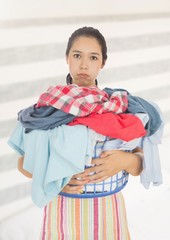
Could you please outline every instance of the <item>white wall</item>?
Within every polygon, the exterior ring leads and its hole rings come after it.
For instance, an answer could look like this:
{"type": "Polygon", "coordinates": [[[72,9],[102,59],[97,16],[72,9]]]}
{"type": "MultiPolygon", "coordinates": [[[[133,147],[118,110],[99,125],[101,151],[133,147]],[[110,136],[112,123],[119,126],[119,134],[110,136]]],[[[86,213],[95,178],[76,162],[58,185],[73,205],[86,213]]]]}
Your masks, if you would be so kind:
{"type": "Polygon", "coordinates": [[[79,0],[0,0],[0,19],[17,19],[38,18],[53,17],[76,16],[97,15],[114,14],[141,13],[162,12],[166,12],[170,11],[170,0],[96,0],[98,1],[90,0],[81,1],[79,0]]]}
{"type": "MultiPolygon", "coordinates": [[[[66,42],[71,33],[77,28],[88,23],[90,25],[99,28],[106,38],[109,48],[109,58],[102,75],[99,80],[101,85],[111,87],[124,87],[134,94],[146,97],[158,103],[165,115],[167,122],[163,141],[167,143],[167,151],[169,145],[168,141],[170,134],[170,95],[169,97],[170,86],[170,0],[86,0],[86,1],[74,0],[0,0],[0,104],[1,112],[6,113],[0,115],[0,223],[0,240],[26,240],[24,239],[33,240],[32,236],[29,238],[19,237],[20,231],[33,230],[34,225],[37,231],[37,225],[36,216],[34,216],[34,224],[25,224],[25,219],[21,227],[16,221],[16,231],[18,231],[15,237],[13,236],[15,229],[10,226],[6,220],[14,215],[19,215],[19,211],[23,211],[27,208],[29,212],[33,202],[30,198],[30,181],[20,174],[16,168],[16,163],[17,157],[12,150],[7,145],[7,141],[16,122],[17,112],[21,109],[34,103],[42,90],[46,89],[48,85],[53,85],[65,80],[65,75],[67,72],[64,55],[66,42]],[[103,23],[99,17],[92,19],[93,14],[95,16],[103,16],[103,23]],[[68,16],[73,16],[73,22],[68,22],[68,16]],[[62,23],[58,23],[58,17],[65,19],[62,23]],[[3,223],[7,226],[4,230],[3,223]],[[48,20],[54,18],[54,22],[48,20]],[[9,225],[10,231],[7,230],[9,225]],[[123,18],[128,14],[128,17],[123,18]]],[[[169,159],[165,151],[163,151],[166,156],[162,160],[164,168],[170,172],[170,168],[169,159]]],[[[151,225],[147,233],[154,231],[154,225],[151,225]]],[[[154,235],[159,237],[157,228],[154,235]]],[[[169,240],[161,237],[159,239],[169,240]]]]}

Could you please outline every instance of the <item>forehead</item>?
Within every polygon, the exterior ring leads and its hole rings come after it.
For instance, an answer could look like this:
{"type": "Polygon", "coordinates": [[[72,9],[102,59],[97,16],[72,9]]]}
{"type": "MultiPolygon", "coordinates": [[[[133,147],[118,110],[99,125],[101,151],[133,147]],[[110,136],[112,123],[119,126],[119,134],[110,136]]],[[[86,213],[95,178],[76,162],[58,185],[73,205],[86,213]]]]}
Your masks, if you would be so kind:
{"type": "Polygon", "coordinates": [[[101,47],[97,39],[93,37],[87,36],[80,36],[82,37],[77,37],[74,41],[70,50],[72,51],[77,50],[84,52],[96,52],[101,53],[101,47]]]}

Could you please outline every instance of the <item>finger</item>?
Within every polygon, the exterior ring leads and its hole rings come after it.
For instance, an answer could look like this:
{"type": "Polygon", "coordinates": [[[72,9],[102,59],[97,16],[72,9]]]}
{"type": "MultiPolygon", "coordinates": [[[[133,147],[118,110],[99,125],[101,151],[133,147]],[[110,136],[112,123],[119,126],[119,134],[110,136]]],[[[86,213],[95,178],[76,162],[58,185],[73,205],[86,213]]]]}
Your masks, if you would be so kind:
{"type": "MultiPolygon", "coordinates": [[[[94,158],[93,160],[92,158],[91,164],[94,165],[99,165],[103,163],[103,159],[101,158],[94,158]]],[[[86,171],[85,170],[85,172],[86,172],[86,171]]]]}
{"type": "Polygon", "coordinates": [[[102,178],[108,178],[108,176],[104,174],[104,173],[102,170],[101,172],[91,175],[88,177],[90,183],[97,180],[97,181],[102,178]]]}
{"type": "Polygon", "coordinates": [[[84,180],[71,179],[69,182],[70,185],[75,185],[82,186],[88,183],[90,181],[88,179],[84,180]]]}
{"type": "MultiPolygon", "coordinates": [[[[107,158],[110,154],[104,157],[96,158],[92,159],[91,164],[94,165],[100,165],[105,164],[105,162],[107,158]]],[[[107,154],[107,153],[106,152],[106,154],[107,154]]],[[[86,171],[85,170],[85,172],[86,172],[86,171]]]]}
{"type": "Polygon", "coordinates": [[[107,177],[109,176],[106,176],[99,178],[95,180],[90,181],[90,183],[98,183],[103,181],[109,178],[107,177]]]}
{"type": "Polygon", "coordinates": [[[100,157],[106,157],[110,155],[115,153],[117,150],[105,150],[107,151],[103,151],[100,155],[100,157]]]}
{"type": "Polygon", "coordinates": [[[81,172],[83,173],[79,173],[72,176],[72,178],[85,178],[86,176],[85,172],[81,172]]]}
{"type": "Polygon", "coordinates": [[[102,152],[100,155],[100,158],[108,156],[106,152],[102,152]]]}
{"type": "Polygon", "coordinates": [[[72,186],[66,185],[62,190],[62,192],[72,194],[77,194],[81,193],[82,189],[82,187],[76,186],[72,186]]]}
{"type": "Polygon", "coordinates": [[[89,174],[97,173],[103,170],[103,169],[102,165],[96,165],[98,166],[94,166],[87,169],[85,171],[88,176],[86,177],[88,180],[89,174]]]}

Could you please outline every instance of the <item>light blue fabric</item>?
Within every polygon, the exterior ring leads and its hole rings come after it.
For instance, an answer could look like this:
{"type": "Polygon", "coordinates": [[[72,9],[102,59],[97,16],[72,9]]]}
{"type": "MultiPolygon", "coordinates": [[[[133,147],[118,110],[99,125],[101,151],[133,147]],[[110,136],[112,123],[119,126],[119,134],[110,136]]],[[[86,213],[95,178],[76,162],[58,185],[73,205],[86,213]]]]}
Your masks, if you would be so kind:
{"type": "Polygon", "coordinates": [[[155,186],[159,186],[163,182],[163,178],[162,176],[160,159],[158,145],[161,144],[161,141],[163,133],[164,125],[165,123],[164,118],[157,104],[153,102],[150,101],[150,102],[155,108],[157,110],[162,121],[161,125],[153,135],[149,136],[143,137],[143,140],[141,146],[143,149],[144,153],[143,166],[143,170],[140,176],[140,180],[143,185],[146,189],[148,189],[151,183],[155,186]]]}
{"type": "Polygon", "coordinates": [[[28,171],[33,174],[32,185],[32,198],[34,202],[37,206],[42,207],[46,205],[49,201],[53,199],[69,181],[72,176],[77,173],[84,171],[85,162],[87,157],[91,154],[91,145],[90,138],[88,138],[88,132],[87,127],[80,125],[75,126],[71,126],[63,125],[54,129],[45,131],[41,130],[35,130],[26,135],[23,128],[19,122],[13,133],[8,141],[8,144],[21,155],[24,155],[24,168],[28,171]]]}
{"type": "Polygon", "coordinates": [[[133,140],[127,142],[120,139],[115,139],[106,141],[103,147],[103,151],[112,150],[116,150],[131,151],[135,149],[137,147],[139,147],[141,140],[141,138],[137,138],[133,140]]]}

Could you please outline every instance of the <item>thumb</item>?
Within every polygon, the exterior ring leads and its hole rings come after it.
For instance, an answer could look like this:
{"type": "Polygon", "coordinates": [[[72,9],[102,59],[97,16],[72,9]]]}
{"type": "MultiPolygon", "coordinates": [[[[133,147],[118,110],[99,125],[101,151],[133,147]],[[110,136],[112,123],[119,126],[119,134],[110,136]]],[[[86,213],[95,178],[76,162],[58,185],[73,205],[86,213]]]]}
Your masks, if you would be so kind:
{"type": "Polygon", "coordinates": [[[104,157],[108,156],[108,154],[109,156],[108,151],[103,151],[100,155],[101,158],[104,157]]]}

